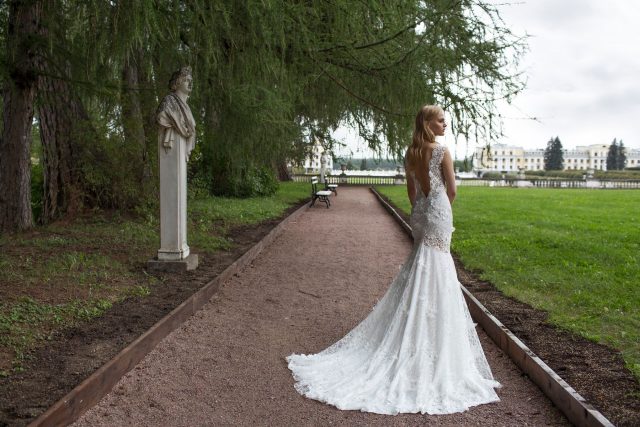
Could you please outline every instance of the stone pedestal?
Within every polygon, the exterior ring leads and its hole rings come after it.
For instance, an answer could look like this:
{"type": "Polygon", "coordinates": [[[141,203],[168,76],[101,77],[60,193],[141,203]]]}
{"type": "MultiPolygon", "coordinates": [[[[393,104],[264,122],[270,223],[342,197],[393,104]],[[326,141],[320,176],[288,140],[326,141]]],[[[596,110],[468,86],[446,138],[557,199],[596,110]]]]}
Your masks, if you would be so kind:
{"type": "Polygon", "coordinates": [[[156,257],[147,262],[148,270],[154,272],[173,272],[177,273],[195,269],[198,265],[198,256],[190,253],[190,249],[187,243],[187,180],[186,143],[178,137],[170,149],[166,149],[160,144],[159,149],[160,199],[160,247],[156,257]]]}
{"type": "Polygon", "coordinates": [[[197,268],[199,260],[197,254],[190,254],[184,259],[172,261],[164,261],[153,258],[147,262],[147,270],[152,273],[182,273],[187,271],[194,270],[197,268]]]}
{"type": "Polygon", "coordinates": [[[178,137],[171,149],[167,150],[160,146],[159,151],[160,197],[160,246],[157,257],[158,261],[178,261],[188,257],[190,252],[187,242],[187,216],[186,212],[187,204],[186,147],[183,140],[178,137]]]}

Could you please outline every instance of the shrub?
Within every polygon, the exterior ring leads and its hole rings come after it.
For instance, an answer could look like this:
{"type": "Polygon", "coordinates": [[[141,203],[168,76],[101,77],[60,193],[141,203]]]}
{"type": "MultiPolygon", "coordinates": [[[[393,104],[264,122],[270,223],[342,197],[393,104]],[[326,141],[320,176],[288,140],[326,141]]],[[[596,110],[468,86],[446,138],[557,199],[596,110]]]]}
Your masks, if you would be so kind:
{"type": "Polygon", "coordinates": [[[273,195],[277,190],[279,185],[274,173],[268,167],[264,167],[260,168],[250,168],[245,172],[244,177],[239,184],[238,192],[237,196],[242,197],[267,196],[273,195]]]}

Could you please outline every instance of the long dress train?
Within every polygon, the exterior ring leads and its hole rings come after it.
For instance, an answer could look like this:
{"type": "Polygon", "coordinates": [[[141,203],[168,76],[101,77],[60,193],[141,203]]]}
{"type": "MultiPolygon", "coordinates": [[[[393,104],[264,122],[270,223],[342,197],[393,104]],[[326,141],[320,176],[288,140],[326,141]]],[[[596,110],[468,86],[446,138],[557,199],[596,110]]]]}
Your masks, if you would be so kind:
{"type": "Polygon", "coordinates": [[[494,379],[485,357],[463,296],[449,249],[453,226],[451,209],[444,186],[441,166],[445,148],[439,145],[434,148],[429,166],[429,174],[431,187],[428,197],[424,196],[415,177],[418,193],[411,217],[414,241],[413,250],[386,293],[366,318],[343,338],[323,351],[314,355],[294,354],[287,357],[288,365],[296,381],[295,387],[297,391],[307,397],[333,405],[342,410],[358,410],[382,414],[413,413],[444,414],[464,411],[470,407],[499,400],[494,388],[501,386],[494,379]]]}

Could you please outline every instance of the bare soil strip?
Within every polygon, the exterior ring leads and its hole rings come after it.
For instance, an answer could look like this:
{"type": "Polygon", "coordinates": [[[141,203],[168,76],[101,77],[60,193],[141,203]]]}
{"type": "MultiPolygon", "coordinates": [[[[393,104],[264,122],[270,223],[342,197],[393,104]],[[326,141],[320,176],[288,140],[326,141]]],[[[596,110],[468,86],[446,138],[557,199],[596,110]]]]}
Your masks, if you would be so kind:
{"type": "Polygon", "coordinates": [[[366,188],[344,188],[332,201],[331,210],[317,205],[291,223],[275,241],[250,265],[237,276],[224,283],[209,303],[163,341],[135,368],[127,374],[101,402],[78,421],[77,425],[87,426],[106,425],[348,425],[487,425],[502,426],[525,425],[568,425],[567,420],[489,339],[480,331],[481,340],[495,376],[503,385],[499,392],[502,402],[473,408],[463,413],[444,416],[405,414],[392,417],[352,411],[344,411],[304,398],[296,393],[284,357],[293,352],[313,353],[321,350],[341,337],[361,320],[383,294],[410,250],[412,243],[366,188]]]}

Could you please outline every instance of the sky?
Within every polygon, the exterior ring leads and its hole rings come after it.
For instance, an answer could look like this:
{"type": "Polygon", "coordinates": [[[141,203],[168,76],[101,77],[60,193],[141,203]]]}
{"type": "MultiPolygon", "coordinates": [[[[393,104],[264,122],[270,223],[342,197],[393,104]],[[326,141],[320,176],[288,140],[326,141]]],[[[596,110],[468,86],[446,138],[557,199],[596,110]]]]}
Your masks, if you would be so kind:
{"type": "MultiPolygon", "coordinates": [[[[640,25],[640,2],[633,0],[532,0],[522,1],[494,0],[499,6],[505,24],[517,35],[529,35],[528,42],[529,49],[522,60],[520,69],[524,71],[527,87],[513,100],[512,105],[500,105],[499,110],[504,118],[503,127],[504,137],[496,142],[528,148],[544,148],[551,137],[559,136],[564,148],[601,143],[608,144],[615,138],[622,139],[627,147],[640,149],[640,25]]],[[[339,129],[334,135],[344,140],[349,147],[338,154],[345,155],[352,150],[354,158],[372,155],[355,134],[347,129],[339,129]]],[[[463,158],[466,150],[470,155],[474,149],[472,144],[459,143],[456,149],[456,157],[463,158]]],[[[443,142],[453,150],[454,135],[446,134],[443,142]]]]}

